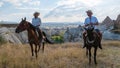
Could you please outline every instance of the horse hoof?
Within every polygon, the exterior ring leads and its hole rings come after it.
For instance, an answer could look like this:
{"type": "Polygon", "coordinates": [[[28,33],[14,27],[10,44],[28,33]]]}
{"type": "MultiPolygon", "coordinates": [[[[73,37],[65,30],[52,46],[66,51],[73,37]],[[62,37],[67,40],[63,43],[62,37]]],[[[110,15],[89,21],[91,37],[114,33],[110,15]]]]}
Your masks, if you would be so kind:
{"type": "Polygon", "coordinates": [[[97,65],[97,63],[94,64],[97,65]]]}
{"type": "Polygon", "coordinates": [[[91,66],[91,63],[88,64],[91,66]]]}

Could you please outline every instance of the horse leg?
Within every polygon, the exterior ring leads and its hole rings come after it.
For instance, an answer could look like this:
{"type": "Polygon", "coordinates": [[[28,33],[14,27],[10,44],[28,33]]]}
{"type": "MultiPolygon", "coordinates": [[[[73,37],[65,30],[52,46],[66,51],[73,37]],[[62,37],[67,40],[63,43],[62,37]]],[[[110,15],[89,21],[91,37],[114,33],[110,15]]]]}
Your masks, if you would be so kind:
{"type": "Polygon", "coordinates": [[[86,55],[88,58],[88,48],[86,46],[86,55]]]}
{"type": "Polygon", "coordinates": [[[32,56],[34,56],[33,50],[33,46],[34,45],[30,44],[32,56]]]}
{"type": "Polygon", "coordinates": [[[89,64],[91,64],[91,48],[89,48],[89,64]]]}
{"type": "Polygon", "coordinates": [[[97,64],[96,58],[97,50],[97,46],[94,50],[94,63],[97,64]]]}
{"type": "Polygon", "coordinates": [[[38,57],[37,52],[38,52],[37,49],[37,45],[35,45],[35,49],[36,59],[38,57]]]}
{"type": "Polygon", "coordinates": [[[42,51],[43,52],[44,52],[44,48],[45,42],[43,42],[42,51]]]}
{"type": "Polygon", "coordinates": [[[41,43],[39,44],[38,53],[40,51],[41,43]]]}

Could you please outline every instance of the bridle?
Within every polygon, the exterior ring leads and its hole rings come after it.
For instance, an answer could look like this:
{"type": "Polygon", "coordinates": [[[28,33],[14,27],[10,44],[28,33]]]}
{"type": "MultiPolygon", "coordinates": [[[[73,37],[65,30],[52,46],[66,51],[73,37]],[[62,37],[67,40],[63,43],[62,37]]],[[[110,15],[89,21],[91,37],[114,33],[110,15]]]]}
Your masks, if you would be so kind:
{"type": "MultiPolygon", "coordinates": [[[[88,31],[87,34],[86,40],[88,41],[85,41],[89,44],[93,44],[95,42],[96,38],[97,37],[93,35],[94,39],[90,41],[88,35],[88,31]]],[[[87,30],[94,30],[94,27],[91,25],[90,25],[87,30]]]]}

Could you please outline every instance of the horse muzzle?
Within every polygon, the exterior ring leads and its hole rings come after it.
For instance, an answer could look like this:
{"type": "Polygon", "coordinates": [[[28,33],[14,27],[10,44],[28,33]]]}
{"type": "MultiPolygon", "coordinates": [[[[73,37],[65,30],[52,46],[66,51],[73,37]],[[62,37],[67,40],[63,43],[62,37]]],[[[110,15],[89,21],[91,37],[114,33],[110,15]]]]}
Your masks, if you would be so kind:
{"type": "Polygon", "coordinates": [[[15,32],[16,33],[20,33],[20,31],[16,29],[15,32]]]}

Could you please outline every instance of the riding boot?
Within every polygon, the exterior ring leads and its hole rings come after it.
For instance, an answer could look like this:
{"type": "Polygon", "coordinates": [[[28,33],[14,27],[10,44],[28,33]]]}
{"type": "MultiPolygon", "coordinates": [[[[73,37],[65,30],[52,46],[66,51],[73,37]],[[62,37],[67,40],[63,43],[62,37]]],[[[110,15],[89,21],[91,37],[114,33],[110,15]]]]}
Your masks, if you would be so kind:
{"type": "Polygon", "coordinates": [[[84,43],[83,48],[87,47],[86,46],[86,39],[84,34],[83,37],[84,43]]]}
{"type": "Polygon", "coordinates": [[[102,49],[101,41],[102,39],[102,35],[103,34],[99,33],[99,48],[102,49]]]}
{"type": "Polygon", "coordinates": [[[83,48],[87,47],[86,46],[86,43],[84,39],[84,44],[83,48]]]}
{"type": "Polygon", "coordinates": [[[39,38],[41,37],[43,40],[44,38],[41,30],[38,30],[39,38]]]}

